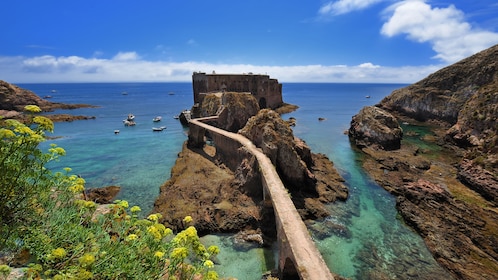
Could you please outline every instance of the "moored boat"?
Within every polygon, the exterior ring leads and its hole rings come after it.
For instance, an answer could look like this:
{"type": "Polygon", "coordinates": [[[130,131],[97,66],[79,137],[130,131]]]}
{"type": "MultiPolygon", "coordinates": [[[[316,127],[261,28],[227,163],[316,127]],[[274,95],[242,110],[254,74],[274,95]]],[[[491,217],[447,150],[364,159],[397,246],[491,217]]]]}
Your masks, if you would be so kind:
{"type": "Polygon", "coordinates": [[[152,131],[157,132],[162,131],[167,128],[165,127],[167,126],[162,126],[160,127],[154,127],[153,126],[152,131]]]}
{"type": "Polygon", "coordinates": [[[162,117],[160,116],[155,116],[157,117],[153,118],[153,122],[157,122],[161,121],[162,117]]]}

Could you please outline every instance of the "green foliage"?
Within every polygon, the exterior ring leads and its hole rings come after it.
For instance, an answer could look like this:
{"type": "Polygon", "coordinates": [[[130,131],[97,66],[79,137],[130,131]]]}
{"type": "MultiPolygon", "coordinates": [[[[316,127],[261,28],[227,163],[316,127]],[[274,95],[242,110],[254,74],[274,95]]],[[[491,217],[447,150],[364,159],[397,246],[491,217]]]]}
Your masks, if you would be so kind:
{"type": "MultiPolygon", "coordinates": [[[[38,147],[39,143],[44,141],[44,130],[53,131],[53,123],[45,117],[32,115],[26,125],[15,120],[0,120],[0,249],[21,234],[23,226],[28,225],[33,221],[38,219],[36,211],[36,206],[40,200],[49,194],[51,186],[51,172],[45,168],[46,163],[56,159],[66,152],[61,148],[53,147],[45,155],[38,147]]],[[[39,107],[31,105],[25,108],[31,112],[38,112],[39,107]]]]}
{"type": "MultiPolygon", "coordinates": [[[[139,218],[140,207],[136,206],[129,208],[128,202],[119,200],[109,206],[103,208],[90,201],[83,200],[85,179],[70,174],[71,168],[65,168],[65,172],[52,173],[44,167],[49,162],[65,154],[63,149],[54,145],[45,154],[38,149],[38,144],[44,140],[44,131],[54,129],[51,121],[42,117],[32,117],[31,122],[25,125],[13,120],[1,121],[0,132],[0,167],[1,173],[0,184],[1,250],[23,247],[29,250],[34,260],[29,266],[25,275],[28,279],[218,279],[217,273],[212,270],[214,264],[211,258],[220,252],[217,246],[206,247],[200,242],[196,229],[191,225],[192,219],[189,215],[183,220],[184,230],[174,235],[172,230],[159,223],[160,214],[151,214],[145,219],[139,218]]],[[[5,275],[11,270],[8,266],[2,265],[0,274],[5,275]]],[[[37,106],[31,106],[28,110],[37,113],[37,106]]]]}

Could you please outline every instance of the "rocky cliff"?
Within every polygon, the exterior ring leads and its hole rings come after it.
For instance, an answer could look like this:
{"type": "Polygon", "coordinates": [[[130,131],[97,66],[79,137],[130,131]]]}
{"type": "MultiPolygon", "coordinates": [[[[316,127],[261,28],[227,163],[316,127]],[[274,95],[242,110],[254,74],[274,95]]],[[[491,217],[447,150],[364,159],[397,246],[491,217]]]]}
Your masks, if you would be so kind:
{"type": "MultiPolygon", "coordinates": [[[[159,196],[156,200],[153,211],[163,214],[163,222],[174,229],[183,228],[182,220],[184,216],[191,215],[194,219],[196,227],[201,234],[217,232],[237,232],[242,231],[258,234],[261,242],[274,234],[275,226],[271,207],[263,199],[263,189],[256,159],[242,148],[234,152],[233,158],[242,159],[228,168],[214,146],[190,147],[185,144],[171,172],[171,178],[161,187],[159,196]]],[[[251,95],[234,93],[230,93],[228,99],[221,96],[206,97],[198,110],[207,113],[229,111],[220,115],[220,125],[228,129],[236,128],[235,124],[243,124],[240,133],[249,138],[271,158],[289,191],[295,205],[303,219],[316,219],[330,214],[323,204],[348,198],[348,191],[342,178],[335,169],[332,162],[324,155],[312,153],[306,143],[294,137],[288,124],[275,112],[269,109],[252,111],[257,105],[251,95]]]]}
{"type": "MultiPolygon", "coordinates": [[[[7,118],[12,118],[23,119],[24,106],[29,105],[38,105],[43,112],[49,112],[58,109],[73,109],[85,107],[94,107],[94,106],[83,104],[67,104],[51,102],[40,97],[33,92],[19,87],[1,80],[0,81],[0,116],[7,118]]],[[[84,119],[93,118],[95,117],[78,116],[74,116],[66,114],[62,115],[55,115],[51,114],[46,116],[54,121],[70,121],[78,119],[84,119]]]]}
{"type": "MultiPolygon", "coordinates": [[[[371,137],[368,145],[357,145],[367,155],[363,163],[364,167],[378,183],[397,197],[397,208],[404,220],[420,234],[438,262],[458,279],[498,279],[498,138],[498,49],[497,45],[438,71],[419,82],[393,92],[376,105],[384,119],[396,118],[403,129],[403,136],[399,149],[391,150],[379,149],[379,145],[386,137],[371,137]]],[[[362,123],[369,135],[382,135],[374,116],[363,111],[352,119],[350,134],[353,143],[365,143],[365,136],[355,133],[359,116],[366,121],[362,123]]],[[[395,137],[394,129],[391,135],[387,137],[395,137]]]]}

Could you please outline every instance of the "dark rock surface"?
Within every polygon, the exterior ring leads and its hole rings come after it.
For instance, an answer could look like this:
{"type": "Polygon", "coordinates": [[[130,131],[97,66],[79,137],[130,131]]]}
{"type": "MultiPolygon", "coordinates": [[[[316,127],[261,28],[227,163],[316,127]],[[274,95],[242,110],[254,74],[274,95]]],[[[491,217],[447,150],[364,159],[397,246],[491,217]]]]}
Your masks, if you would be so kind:
{"type": "Polygon", "coordinates": [[[403,132],[396,119],[396,118],[386,111],[374,106],[366,106],[356,115],[352,119],[348,134],[358,147],[364,147],[373,145],[377,145],[384,150],[394,150],[400,148],[403,132]]]}
{"type": "Polygon", "coordinates": [[[359,146],[367,156],[363,158],[363,166],[378,183],[397,197],[397,209],[406,222],[420,234],[437,261],[457,279],[498,279],[498,210],[497,206],[498,142],[496,121],[498,109],[498,45],[443,69],[412,85],[395,91],[380,102],[377,106],[387,111],[405,124],[405,135],[398,150],[386,151],[372,144],[359,146]],[[420,128],[431,132],[419,136],[420,128]]]}
{"type": "Polygon", "coordinates": [[[119,186],[105,186],[107,187],[98,188],[86,189],[85,192],[85,199],[91,201],[93,201],[99,204],[107,204],[112,203],[114,199],[117,195],[121,189],[119,186]]]}

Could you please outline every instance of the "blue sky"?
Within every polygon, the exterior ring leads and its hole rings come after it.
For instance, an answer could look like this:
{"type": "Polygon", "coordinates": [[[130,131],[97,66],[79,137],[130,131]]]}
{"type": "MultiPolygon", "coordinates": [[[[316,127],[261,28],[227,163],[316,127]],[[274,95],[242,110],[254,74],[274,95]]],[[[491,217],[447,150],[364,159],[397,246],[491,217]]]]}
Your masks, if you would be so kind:
{"type": "Polygon", "coordinates": [[[15,0],[2,2],[2,15],[0,53],[0,79],[14,83],[61,82],[149,82],[191,81],[192,71],[224,73],[244,73],[249,72],[267,74],[281,82],[372,82],[413,83],[442,68],[498,43],[498,3],[494,0],[399,1],[391,0],[341,0],[337,1],[315,0],[299,1],[295,0],[199,1],[148,0],[144,1],[129,0],[111,1],[15,0]]]}

